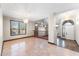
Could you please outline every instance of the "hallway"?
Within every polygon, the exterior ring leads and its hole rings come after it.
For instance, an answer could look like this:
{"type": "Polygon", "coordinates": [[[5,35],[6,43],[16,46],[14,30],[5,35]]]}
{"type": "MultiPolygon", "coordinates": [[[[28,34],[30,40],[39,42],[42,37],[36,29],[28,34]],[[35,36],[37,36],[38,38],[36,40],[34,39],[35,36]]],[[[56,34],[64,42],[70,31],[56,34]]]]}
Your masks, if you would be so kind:
{"type": "Polygon", "coordinates": [[[9,41],[4,42],[3,51],[2,55],[5,56],[62,56],[60,55],[65,56],[70,56],[68,55],[72,56],[75,55],[73,56],[79,55],[79,53],[75,52],[71,50],[59,47],[48,43],[47,40],[44,40],[39,38],[33,37],[28,38],[21,39],[9,41]]]}

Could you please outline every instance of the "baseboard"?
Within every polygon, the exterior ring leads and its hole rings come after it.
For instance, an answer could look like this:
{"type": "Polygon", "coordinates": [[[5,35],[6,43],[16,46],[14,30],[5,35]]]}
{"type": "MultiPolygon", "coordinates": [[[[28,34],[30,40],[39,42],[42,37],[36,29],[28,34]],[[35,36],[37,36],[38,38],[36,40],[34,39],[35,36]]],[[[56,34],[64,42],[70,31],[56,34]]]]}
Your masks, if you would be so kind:
{"type": "Polygon", "coordinates": [[[14,40],[26,38],[35,37],[33,36],[29,36],[25,37],[18,38],[6,40],[2,41],[4,42],[10,41],[14,40]]]}
{"type": "Polygon", "coordinates": [[[74,40],[77,44],[79,46],[76,40],[74,40]]]}
{"type": "Polygon", "coordinates": [[[55,43],[47,42],[50,44],[57,45],[55,43]]]}
{"type": "Polygon", "coordinates": [[[43,39],[48,40],[48,38],[46,39],[47,38],[38,37],[36,38],[40,38],[43,39]]]}

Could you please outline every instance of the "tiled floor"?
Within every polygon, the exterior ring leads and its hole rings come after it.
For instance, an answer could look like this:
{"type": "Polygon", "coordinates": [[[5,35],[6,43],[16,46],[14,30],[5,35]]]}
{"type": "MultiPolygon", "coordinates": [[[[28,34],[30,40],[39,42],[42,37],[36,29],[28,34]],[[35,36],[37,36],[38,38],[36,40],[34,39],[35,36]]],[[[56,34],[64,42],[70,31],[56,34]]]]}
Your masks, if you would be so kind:
{"type": "Polygon", "coordinates": [[[59,47],[56,46],[52,44],[49,44],[47,40],[44,40],[39,38],[31,37],[32,38],[27,38],[21,39],[10,41],[4,42],[3,53],[2,55],[5,56],[62,56],[60,55],[65,56],[70,56],[68,55],[72,56],[75,55],[73,56],[79,55],[79,53],[75,52],[71,50],[59,47]]]}

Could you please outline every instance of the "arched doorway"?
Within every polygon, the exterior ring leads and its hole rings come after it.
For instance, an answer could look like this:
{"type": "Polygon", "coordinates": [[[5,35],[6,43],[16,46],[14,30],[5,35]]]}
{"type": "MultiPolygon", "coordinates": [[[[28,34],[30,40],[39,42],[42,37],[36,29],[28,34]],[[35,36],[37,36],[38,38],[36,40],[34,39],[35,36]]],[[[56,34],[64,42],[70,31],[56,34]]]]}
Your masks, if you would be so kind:
{"type": "Polygon", "coordinates": [[[74,40],[74,22],[71,20],[67,20],[63,22],[62,27],[62,37],[66,39],[69,39],[74,40]]]}

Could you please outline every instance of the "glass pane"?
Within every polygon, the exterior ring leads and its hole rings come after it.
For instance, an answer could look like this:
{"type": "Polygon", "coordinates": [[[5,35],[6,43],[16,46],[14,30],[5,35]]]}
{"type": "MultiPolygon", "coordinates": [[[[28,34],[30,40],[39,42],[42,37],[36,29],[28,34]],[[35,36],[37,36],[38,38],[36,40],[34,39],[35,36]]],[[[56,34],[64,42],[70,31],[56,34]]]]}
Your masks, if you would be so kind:
{"type": "Polygon", "coordinates": [[[25,23],[21,22],[20,23],[20,34],[26,34],[26,27],[25,23]]]}
{"type": "Polygon", "coordinates": [[[11,35],[14,35],[12,36],[16,35],[20,34],[17,32],[19,32],[19,28],[18,23],[19,25],[18,21],[11,21],[11,35]]]}

